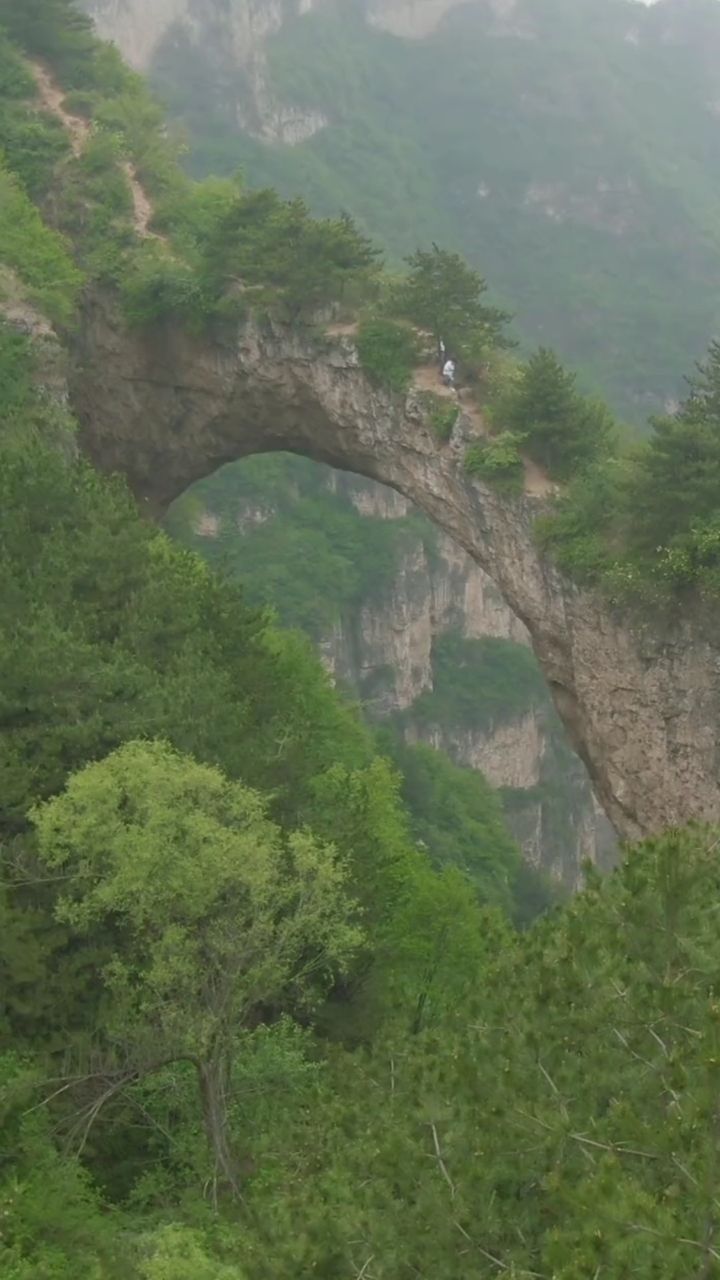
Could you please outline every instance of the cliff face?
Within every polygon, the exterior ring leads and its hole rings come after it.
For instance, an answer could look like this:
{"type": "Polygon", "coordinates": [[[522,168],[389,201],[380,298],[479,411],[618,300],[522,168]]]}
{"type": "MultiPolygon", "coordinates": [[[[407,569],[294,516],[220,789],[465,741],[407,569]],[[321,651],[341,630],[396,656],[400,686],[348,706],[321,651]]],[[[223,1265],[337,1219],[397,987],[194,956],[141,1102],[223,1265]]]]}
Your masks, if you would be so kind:
{"type": "Polygon", "coordinates": [[[100,296],[89,300],[76,336],[71,391],[85,450],[102,469],[124,472],[136,494],[159,511],[193,482],[234,458],[277,450],[299,453],[391,486],[412,501],[487,573],[511,610],[525,625],[569,738],[586,765],[602,805],[619,834],[626,839],[699,815],[715,819],[720,811],[717,734],[720,711],[720,657],[716,628],[688,615],[672,622],[629,618],[565,579],[539,551],[532,534],[533,520],[548,498],[529,476],[528,491],[515,498],[503,496],[467,476],[463,468],[464,450],[479,424],[463,409],[449,443],[441,446],[427,424],[415,390],[400,398],[371,385],[360,368],[352,339],[251,324],[200,339],[167,326],[148,335],[129,335],[100,296]]]}
{"type": "MultiPolygon", "coordinates": [[[[573,889],[581,884],[584,859],[606,870],[617,855],[612,827],[594,797],[584,768],[564,747],[561,730],[549,698],[519,714],[482,725],[464,725],[442,715],[430,725],[413,716],[413,706],[424,692],[433,689],[433,652],[436,639],[449,632],[473,641],[489,637],[530,645],[528,631],[507,606],[488,575],[451,539],[440,532],[430,552],[420,536],[402,555],[394,581],[378,596],[365,602],[356,616],[337,628],[322,646],[325,664],[336,678],[358,690],[370,715],[381,716],[402,712],[408,742],[425,741],[448,754],[455,762],[481,771],[492,785],[508,793],[507,818],[529,864],[541,867],[573,889]]],[[[338,477],[337,483],[360,513],[388,519],[402,518],[412,507],[399,493],[354,477],[338,477]]]]}
{"type": "Polygon", "coordinates": [[[299,143],[308,139],[326,123],[322,114],[282,103],[270,86],[265,46],[267,38],[277,33],[290,13],[305,13],[313,7],[314,0],[292,0],[289,5],[280,0],[92,0],[83,1],[101,36],[116,43],[126,60],[138,70],[147,71],[153,60],[169,50],[185,49],[190,60],[201,66],[232,107],[238,128],[265,142],[299,143]]]}
{"type": "MultiPolygon", "coordinates": [[[[490,579],[455,543],[423,522],[399,493],[358,477],[322,469],[323,486],[363,518],[388,522],[388,538],[393,538],[392,526],[403,531],[395,545],[393,574],[380,585],[367,584],[360,598],[341,606],[334,622],[315,636],[323,662],[333,679],[360,700],[370,720],[392,719],[409,743],[424,741],[448,754],[455,762],[479,770],[503,795],[508,823],[521,844],[526,862],[545,869],[572,889],[579,884],[585,858],[604,869],[615,859],[616,845],[611,826],[594,799],[586,773],[564,744],[562,729],[545,689],[536,681],[519,697],[507,692],[508,682],[527,681],[529,636],[521,622],[510,612],[490,579]],[[459,687],[471,688],[478,699],[470,717],[457,696],[459,687]],[[492,651],[500,667],[488,668],[484,641],[501,641],[492,651]],[[453,656],[449,664],[441,656],[443,637],[453,638],[453,656]],[[491,687],[492,714],[477,714],[491,687]]],[[[217,513],[210,488],[202,487],[206,502],[188,518],[195,538],[208,540],[263,536],[269,521],[287,519],[279,492],[268,486],[266,499],[244,495],[239,484],[236,499],[228,504],[229,481],[222,484],[217,513]]],[[[241,550],[235,560],[239,571],[249,563],[241,550]]],[[[256,565],[249,581],[258,585],[256,565]]]]}
{"type": "MultiPolygon", "coordinates": [[[[341,625],[323,644],[324,663],[336,679],[366,692],[376,714],[385,715],[407,710],[422,692],[432,687],[432,647],[434,637],[452,629],[469,638],[491,636],[529,643],[524,626],[509,610],[487,575],[448,537],[440,533],[430,554],[420,536],[402,554],[394,580],[378,595],[365,602],[347,627],[341,625]]],[[[336,475],[333,480],[360,514],[390,520],[403,518],[411,511],[411,504],[401,494],[376,484],[336,475]]]]}

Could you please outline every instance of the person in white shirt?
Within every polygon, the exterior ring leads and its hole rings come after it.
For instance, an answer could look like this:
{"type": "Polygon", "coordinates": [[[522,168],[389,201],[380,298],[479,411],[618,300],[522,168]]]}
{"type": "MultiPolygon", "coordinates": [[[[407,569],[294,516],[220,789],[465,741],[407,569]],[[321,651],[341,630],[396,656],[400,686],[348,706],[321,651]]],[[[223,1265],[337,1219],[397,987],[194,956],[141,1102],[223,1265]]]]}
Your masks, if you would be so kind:
{"type": "Polygon", "coordinates": [[[454,389],[455,363],[452,358],[448,358],[443,366],[442,375],[446,386],[454,389]]]}

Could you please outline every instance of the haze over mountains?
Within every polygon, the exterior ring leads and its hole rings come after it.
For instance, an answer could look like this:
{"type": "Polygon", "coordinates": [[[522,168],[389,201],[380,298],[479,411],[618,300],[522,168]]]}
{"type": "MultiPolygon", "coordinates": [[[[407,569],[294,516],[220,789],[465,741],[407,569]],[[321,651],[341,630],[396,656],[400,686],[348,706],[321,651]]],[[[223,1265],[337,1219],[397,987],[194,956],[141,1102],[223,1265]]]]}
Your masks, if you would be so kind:
{"type": "Polygon", "coordinates": [[[550,344],[635,424],[680,395],[684,376],[718,327],[720,228],[720,7],[715,0],[662,0],[650,8],[630,0],[478,0],[459,6],[444,0],[378,0],[373,4],[221,0],[87,0],[102,33],[115,39],[133,64],[144,69],[190,137],[189,165],[194,172],[232,172],[241,164],[251,185],[274,183],[286,194],[302,194],[319,214],[346,208],[385,246],[393,261],[432,239],[459,248],[486,277],[499,299],[516,313],[516,328],[526,342],[550,344]]]}

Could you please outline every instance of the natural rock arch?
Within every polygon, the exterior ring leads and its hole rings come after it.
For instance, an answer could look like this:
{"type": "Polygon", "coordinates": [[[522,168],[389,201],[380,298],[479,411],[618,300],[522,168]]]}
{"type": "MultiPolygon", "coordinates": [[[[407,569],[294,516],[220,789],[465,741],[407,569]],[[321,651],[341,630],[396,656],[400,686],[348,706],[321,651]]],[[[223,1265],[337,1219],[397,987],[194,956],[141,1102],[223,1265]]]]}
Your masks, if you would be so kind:
{"type": "Polygon", "coordinates": [[[716,818],[720,812],[717,729],[720,709],[720,642],[695,619],[662,625],[635,622],[565,579],[535,545],[531,528],[543,499],[527,493],[516,498],[502,496],[464,474],[461,457],[475,426],[463,413],[448,444],[440,444],[426,425],[415,394],[399,397],[372,386],[359,367],[352,339],[337,335],[326,338],[278,325],[248,323],[235,330],[193,337],[179,327],[163,326],[151,333],[129,334],[103,296],[88,299],[74,342],[71,399],[81,425],[81,446],[100,469],[124,473],[137,498],[157,514],[194,482],[228,462],[257,452],[290,451],[375,479],[402,492],[471,555],[496,583],[507,603],[528,627],[534,648],[573,746],[586,764],[598,796],[619,835],[626,840],[695,817],[716,818]]]}

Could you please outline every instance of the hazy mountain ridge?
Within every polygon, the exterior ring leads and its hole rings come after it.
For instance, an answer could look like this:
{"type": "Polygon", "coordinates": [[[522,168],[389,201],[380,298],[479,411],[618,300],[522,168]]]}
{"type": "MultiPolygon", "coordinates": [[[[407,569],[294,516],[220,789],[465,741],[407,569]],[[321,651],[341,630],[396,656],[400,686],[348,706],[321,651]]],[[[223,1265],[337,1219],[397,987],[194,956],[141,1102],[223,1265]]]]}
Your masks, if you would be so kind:
{"type": "Polygon", "coordinates": [[[397,257],[432,239],[451,243],[466,254],[515,313],[526,340],[549,342],[627,417],[638,422],[680,394],[685,374],[720,323],[714,280],[720,266],[720,85],[715,54],[720,44],[720,9],[715,0],[662,0],[651,8],[632,0],[531,0],[368,6],[343,3],[219,0],[87,0],[103,34],[115,38],[129,59],[143,68],[190,134],[189,166],[196,172],[245,170],[251,184],[272,183],[286,194],[302,194],[319,213],[348,208],[397,257]]]}

